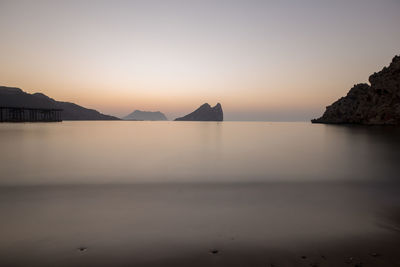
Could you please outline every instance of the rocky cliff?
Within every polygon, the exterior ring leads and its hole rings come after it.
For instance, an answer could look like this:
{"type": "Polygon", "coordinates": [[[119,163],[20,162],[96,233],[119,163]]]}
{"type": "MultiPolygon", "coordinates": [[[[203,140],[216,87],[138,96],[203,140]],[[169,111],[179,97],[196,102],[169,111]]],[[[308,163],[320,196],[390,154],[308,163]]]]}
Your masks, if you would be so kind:
{"type": "Polygon", "coordinates": [[[384,67],[382,71],[375,73],[369,77],[370,85],[366,84],[357,84],[350,90],[346,96],[341,98],[328,107],[322,117],[311,121],[314,123],[351,124],[382,125],[400,125],[400,56],[395,56],[392,61],[389,67],[384,67]]]}
{"type": "Polygon", "coordinates": [[[62,109],[61,116],[61,120],[120,120],[113,116],[103,114],[97,111],[92,109],[88,109],[73,103],[67,102],[63,102],[57,101],[41,93],[30,94],[23,91],[19,88],[0,86],[0,106],[7,107],[14,107],[37,108],[49,108],[62,109]]]}
{"type": "Polygon", "coordinates": [[[147,121],[162,121],[167,120],[166,116],[162,113],[159,111],[154,112],[148,111],[135,110],[135,111],[124,117],[123,116],[123,120],[128,120],[147,121]]]}
{"type": "Polygon", "coordinates": [[[212,107],[207,103],[205,103],[196,110],[193,112],[183,117],[181,117],[174,120],[177,121],[223,121],[223,112],[221,104],[219,102],[216,106],[212,107]]]}

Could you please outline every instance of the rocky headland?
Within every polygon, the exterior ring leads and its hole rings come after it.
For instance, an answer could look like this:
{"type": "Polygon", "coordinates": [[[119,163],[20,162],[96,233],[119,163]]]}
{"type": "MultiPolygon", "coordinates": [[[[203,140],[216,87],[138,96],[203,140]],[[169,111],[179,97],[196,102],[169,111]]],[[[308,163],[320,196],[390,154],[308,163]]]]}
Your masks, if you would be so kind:
{"type": "Polygon", "coordinates": [[[392,61],[389,67],[384,67],[381,71],[370,76],[369,79],[370,85],[364,83],[355,85],[346,96],[341,98],[328,107],[322,117],[312,120],[313,123],[344,124],[384,125],[400,125],[400,56],[395,56],[392,61]]]}
{"type": "Polygon", "coordinates": [[[176,117],[175,121],[223,121],[223,112],[221,104],[219,103],[218,102],[216,106],[212,107],[207,103],[201,105],[198,109],[191,113],[183,117],[177,118],[176,117]]]}

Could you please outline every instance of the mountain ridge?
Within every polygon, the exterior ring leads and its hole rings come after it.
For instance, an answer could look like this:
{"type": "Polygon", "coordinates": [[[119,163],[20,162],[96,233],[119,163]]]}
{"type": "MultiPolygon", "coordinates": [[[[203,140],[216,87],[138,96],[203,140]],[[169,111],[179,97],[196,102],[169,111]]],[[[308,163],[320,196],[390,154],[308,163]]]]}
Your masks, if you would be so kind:
{"type": "Polygon", "coordinates": [[[86,108],[71,102],[58,101],[42,93],[35,93],[31,94],[26,92],[19,88],[15,87],[0,86],[0,106],[7,107],[41,108],[62,109],[61,116],[61,120],[121,120],[118,118],[110,115],[106,115],[101,113],[96,110],[86,108]]]}

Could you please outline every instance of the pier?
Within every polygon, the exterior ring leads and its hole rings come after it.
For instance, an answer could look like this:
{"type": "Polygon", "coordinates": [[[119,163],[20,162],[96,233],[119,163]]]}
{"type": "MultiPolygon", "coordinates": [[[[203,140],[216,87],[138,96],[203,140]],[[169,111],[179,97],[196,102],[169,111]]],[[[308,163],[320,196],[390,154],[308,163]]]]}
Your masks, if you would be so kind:
{"type": "Polygon", "coordinates": [[[61,122],[62,120],[61,115],[62,109],[35,108],[17,107],[0,107],[0,122],[61,122]]]}

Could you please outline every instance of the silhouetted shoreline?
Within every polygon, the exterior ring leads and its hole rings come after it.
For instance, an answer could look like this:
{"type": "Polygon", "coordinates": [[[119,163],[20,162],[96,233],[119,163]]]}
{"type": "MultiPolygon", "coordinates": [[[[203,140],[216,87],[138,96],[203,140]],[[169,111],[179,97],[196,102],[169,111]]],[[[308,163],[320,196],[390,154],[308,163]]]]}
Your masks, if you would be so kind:
{"type": "MultiPolygon", "coordinates": [[[[60,118],[52,121],[71,120],[120,120],[119,118],[112,116],[103,114],[93,109],[88,109],[78,105],[74,103],[67,102],[57,101],[41,93],[30,94],[23,91],[19,88],[13,87],[0,86],[0,106],[3,107],[26,108],[31,109],[54,110],[62,110],[60,114],[60,118]]],[[[40,121],[45,121],[48,119],[44,119],[40,121]]],[[[30,121],[28,119],[23,121],[30,121]]]]}

